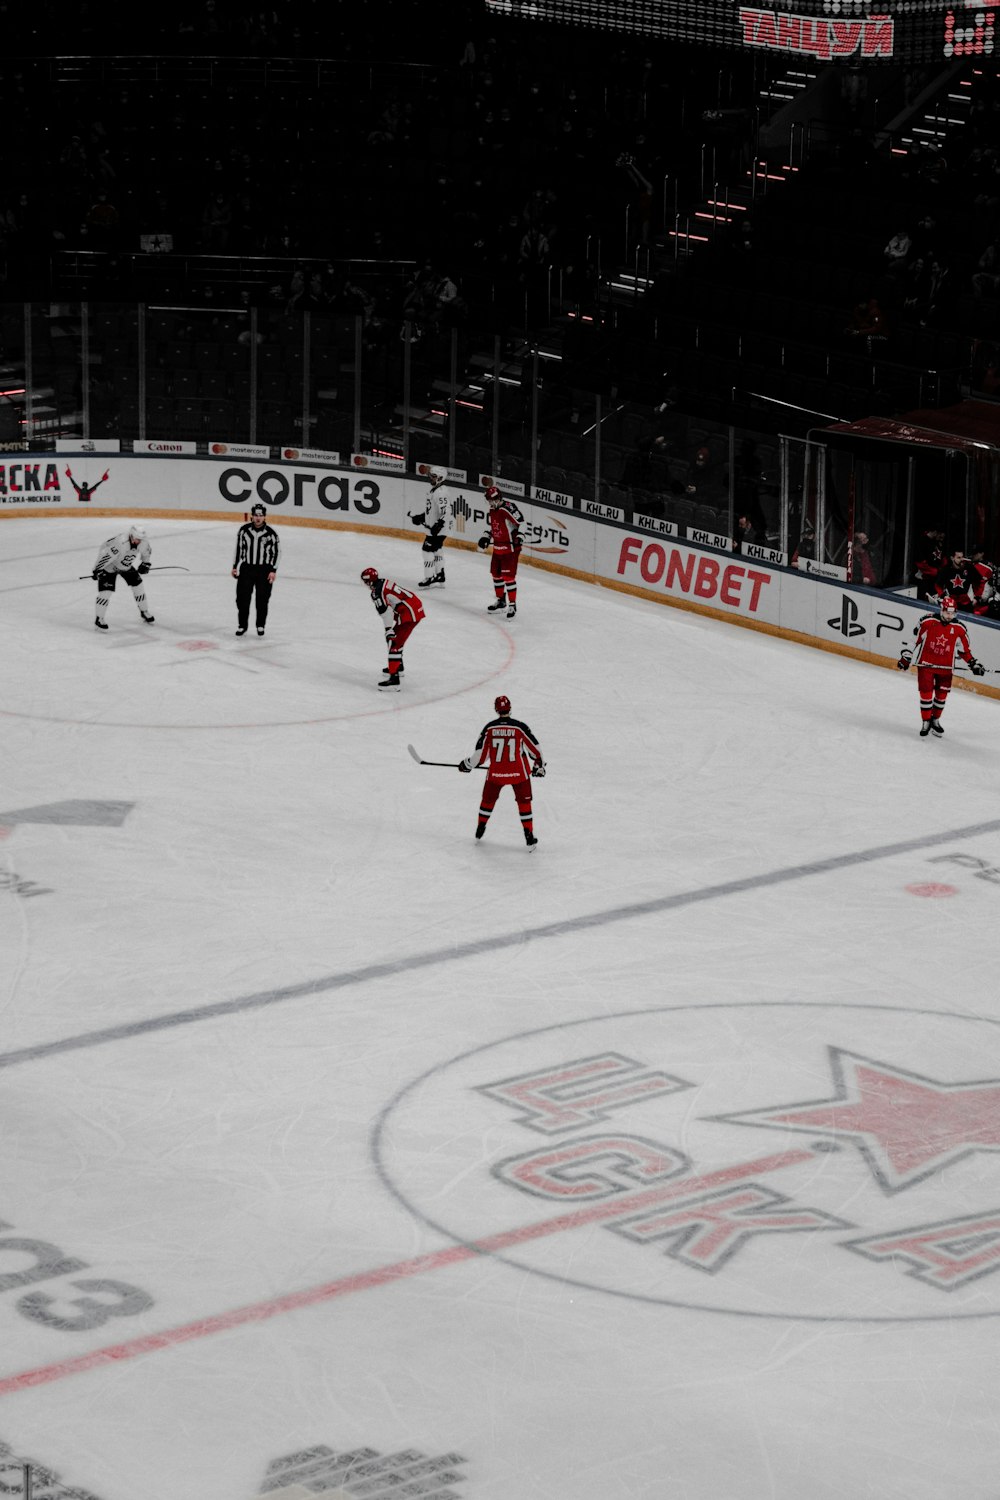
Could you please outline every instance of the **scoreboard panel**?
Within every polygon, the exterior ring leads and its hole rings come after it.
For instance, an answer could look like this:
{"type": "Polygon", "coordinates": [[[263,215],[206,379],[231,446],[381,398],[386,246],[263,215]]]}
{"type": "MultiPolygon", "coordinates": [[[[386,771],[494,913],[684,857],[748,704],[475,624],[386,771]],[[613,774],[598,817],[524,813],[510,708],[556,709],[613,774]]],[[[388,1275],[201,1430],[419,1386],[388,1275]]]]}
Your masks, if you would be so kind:
{"type": "Polygon", "coordinates": [[[995,40],[995,10],[978,0],[959,0],[948,7],[937,0],[893,0],[878,7],[861,0],[760,0],[744,4],[737,0],[592,0],[484,0],[489,12],[526,21],[550,22],[717,47],[794,54],[827,63],[932,62],[936,60],[992,58],[995,40]]]}

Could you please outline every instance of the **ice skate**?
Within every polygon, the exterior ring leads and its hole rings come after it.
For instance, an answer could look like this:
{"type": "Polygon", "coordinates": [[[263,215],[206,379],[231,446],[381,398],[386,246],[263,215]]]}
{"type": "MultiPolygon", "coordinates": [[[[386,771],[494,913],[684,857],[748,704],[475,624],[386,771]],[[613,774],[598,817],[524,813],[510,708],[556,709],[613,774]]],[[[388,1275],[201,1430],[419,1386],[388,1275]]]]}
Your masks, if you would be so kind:
{"type": "Polygon", "coordinates": [[[489,612],[495,612],[504,609],[506,605],[506,597],[503,594],[487,607],[489,612]]]}
{"type": "Polygon", "coordinates": [[[377,685],[380,690],[399,691],[400,687],[399,677],[398,673],[386,673],[384,678],[377,685]]]}
{"type": "Polygon", "coordinates": [[[445,576],[443,572],[439,572],[433,576],[422,580],[418,582],[418,588],[425,588],[437,585],[445,585],[445,576]]]}
{"type": "Polygon", "coordinates": [[[942,725],[939,719],[935,718],[930,721],[929,726],[932,733],[936,736],[943,736],[944,730],[942,725]]]}
{"type": "Polygon", "coordinates": [[[929,735],[931,728],[931,721],[927,720],[922,723],[920,730],[920,737],[926,737],[929,735]]]}
{"type": "Polygon", "coordinates": [[[237,628],[234,634],[238,637],[245,635],[247,631],[247,626],[242,625],[237,628]]]}
{"type": "Polygon", "coordinates": [[[265,633],[265,627],[259,624],[256,628],[256,632],[259,637],[263,637],[265,633]]]}
{"type": "Polygon", "coordinates": [[[486,824],[484,823],[477,826],[474,836],[476,840],[481,840],[485,832],[486,824]]]}
{"type": "Polygon", "coordinates": [[[106,622],[99,617],[96,617],[94,623],[96,628],[100,630],[107,631],[109,627],[106,622]]]}
{"type": "Polygon", "coordinates": [[[525,834],[525,841],[529,851],[533,851],[538,843],[537,837],[532,834],[525,834]]]}
{"type": "Polygon", "coordinates": [[[152,624],[155,623],[155,616],[144,611],[140,611],[141,617],[144,622],[148,624],[152,624]]]}
{"type": "Polygon", "coordinates": [[[509,620],[516,616],[516,605],[513,601],[508,604],[506,616],[509,620]]]}

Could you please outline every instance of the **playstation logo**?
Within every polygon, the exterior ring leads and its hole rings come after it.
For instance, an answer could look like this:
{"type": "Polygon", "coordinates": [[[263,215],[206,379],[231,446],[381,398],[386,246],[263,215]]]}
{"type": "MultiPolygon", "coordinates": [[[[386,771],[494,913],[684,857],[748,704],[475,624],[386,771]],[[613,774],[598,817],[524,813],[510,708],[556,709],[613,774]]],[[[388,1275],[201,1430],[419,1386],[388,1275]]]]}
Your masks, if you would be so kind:
{"type": "Polygon", "coordinates": [[[852,638],[866,633],[865,627],[858,622],[858,607],[851,597],[844,595],[842,607],[839,617],[833,617],[828,620],[829,627],[843,634],[847,638],[852,638]]]}

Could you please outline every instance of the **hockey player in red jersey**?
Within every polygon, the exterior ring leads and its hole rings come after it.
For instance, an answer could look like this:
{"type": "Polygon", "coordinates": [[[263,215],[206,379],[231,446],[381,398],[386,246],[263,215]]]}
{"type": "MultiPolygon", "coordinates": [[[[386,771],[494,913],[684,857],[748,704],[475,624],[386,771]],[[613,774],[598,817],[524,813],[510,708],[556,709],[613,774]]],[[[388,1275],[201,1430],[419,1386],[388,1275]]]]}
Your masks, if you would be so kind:
{"type": "Polygon", "coordinates": [[[521,529],[524,518],[519,508],[512,500],[503,498],[497,486],[491,484],[485,491],[485,497],[489,505],[486,530],[476,545],[483,550],[492,545],[491,572],[496,599],[488,608],[491,613],[502,610],[506,604],[506,616],[509,620],[516,615],[517,586],[516,577],[522,544],[521,529]]]}
{"type": "Polygon", "coordinates": [[[546,769],[541,750],[533,733],[525,723],[511,718],[511,702],[502,694],[495,699],[496,718],[486,724],[480,734],[473,754],[458,764],[460,772],[469,772],[475,768],[487,768],[475,835],[477,840],[482,838],[492,811],[504,786],[510,784],[514,793],[527,846],[531,851],[538,844],[533,829],[531,777],[543,777],[546,769]]]}
{"type": "Polygon", "coordinates": [[[402,652],[404,644],[416,626],[424,617],[424,609],[419,597],[411,591],[379,576],[374,568],[368,567],[360,575],[362,581],[369,589],[373,601],[380,617],[392,611],[392,624],[384,626],[388,651],[388,662],[384,679],[378,683],[378,688],[398,691],[400,687],[399,675],[403,672],[402,652]]]}
{"type": "Polygon", "coordinates": [[[940,599],[947,595],[954,600],[957,610],[978,615],[987,615],[992,591],[992,571],[987,564],[975,562],[960,549],[952,549],[938,573],[935,589],[940,599]]]}
{"type": "Polygon", "coordinates": [[[944,732],[940,720],[952,683],[956,654],[968,665],[976,676],[983,676],[986,668],[973,657],[966,627],[956,619],[956,601],[948,595],[941,599],[939,614],[928,614],[922,617],[915,629],[917,640],[915,652],[904,647],[897,665],[899,670],[906,671],[915,658],[917,664],[921,722],[920,736],[925,737],[931,732],[940,737],[944,732]]]}

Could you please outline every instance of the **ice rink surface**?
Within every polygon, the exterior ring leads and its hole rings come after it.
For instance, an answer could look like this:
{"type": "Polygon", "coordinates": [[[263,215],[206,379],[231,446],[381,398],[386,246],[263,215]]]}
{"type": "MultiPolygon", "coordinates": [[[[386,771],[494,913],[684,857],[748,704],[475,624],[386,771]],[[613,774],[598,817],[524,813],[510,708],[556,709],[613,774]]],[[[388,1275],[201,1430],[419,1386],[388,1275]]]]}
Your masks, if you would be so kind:
{"type": "Polygon", "coordinates": [[[517,620],[495,619],[485,558],[448,550],[447,577],[406,649],[403,692],[380,696],[383,630],[358,575],[365,564],[412,586],[421,575],[419,547],[398,540],[288,526],[266,636],[234,639],[233,523],[151,522],[153,571],[148,628],[120,583],[102,636],[93,627],[92,562],[114,519],[4,519],[0,532],[4,777],[0,816],[0,1117],[5,1145],[0,1203],[0,1488],[29,1460],[49,1473],[40,1494],[129,1500],[306,1500],[307,1496],[497,1500],[993,1500],[1000,1496],[996,1354],[1000,1308],[1000,1014],[996,978],[1000,875],[999,702],[954,692],[941,742],[919,740],[916,681],[901,675],[523,567],[517,620]],[[406,744],[445,762],[468,754],[500,691],[540,738],[550,774],[534,784],[538,850],[527,853],[508,792],[476,844],[477,777],[414,764],[406,744]]]}

